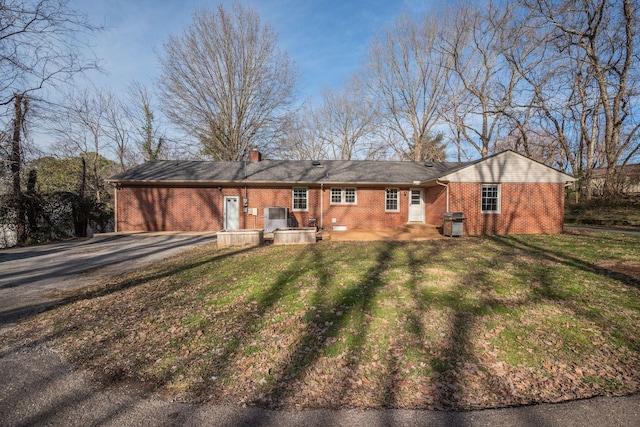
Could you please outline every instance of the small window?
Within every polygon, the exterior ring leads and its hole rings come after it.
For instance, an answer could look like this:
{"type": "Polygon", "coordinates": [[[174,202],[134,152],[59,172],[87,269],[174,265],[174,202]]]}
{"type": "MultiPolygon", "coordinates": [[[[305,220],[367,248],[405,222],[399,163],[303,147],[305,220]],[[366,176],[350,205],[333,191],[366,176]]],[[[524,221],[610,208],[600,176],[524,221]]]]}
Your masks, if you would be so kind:
{"type": "Polygon", "coordinates": [[[482,184],[482,192],[481,209],[482,213],[500,213],[500,188],[499,184],[482,184]]]}
{"type": "Polygon", "coordinates": [[[331,191],[331,203],[333,204],[337,204],[342,202],[342,189],[340,188],[332,188],[331,191]]]}
{"type": "Polygon", "coordinates": [[[331,204],[357,204],[356,188],[331,188],[331,204]]]}
{"type": "Polygon", "coordinates": [[[398,194],[398,189],[387,189],[386,191],[385,206],[385,211],[399,211],[398,194]]]}
{"type": "Polygon", "coordinates": [[[307,188],[293,188],[293,210],[307,210],[308,204],[308,199],[307,188]]]}
{"type": "Polygon", "coordinates": [[[420,190],[411,190],[411,194],[410,201],[411,205],[421,205],[422,200],[421,199],[421,194],[420,190]]]}
{"type": "Polygon", "coordinates": [[[344,191],[344,202],[347,204],[356,204],[356,189],[354,188],[346,188],[344,191]]]}

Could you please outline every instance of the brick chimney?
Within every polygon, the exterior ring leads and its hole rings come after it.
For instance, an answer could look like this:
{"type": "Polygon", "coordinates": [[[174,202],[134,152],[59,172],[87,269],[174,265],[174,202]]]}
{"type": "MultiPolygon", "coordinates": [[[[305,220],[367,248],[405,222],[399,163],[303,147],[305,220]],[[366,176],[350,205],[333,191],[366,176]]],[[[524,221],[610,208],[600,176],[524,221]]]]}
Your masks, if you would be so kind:
{"type": "Polygon", "coordinates": [[[253,163],[258,162],[260,162],[262,159],[262,155],[258,149],[252,148],[249,152],[249,162],[253,163]]]}

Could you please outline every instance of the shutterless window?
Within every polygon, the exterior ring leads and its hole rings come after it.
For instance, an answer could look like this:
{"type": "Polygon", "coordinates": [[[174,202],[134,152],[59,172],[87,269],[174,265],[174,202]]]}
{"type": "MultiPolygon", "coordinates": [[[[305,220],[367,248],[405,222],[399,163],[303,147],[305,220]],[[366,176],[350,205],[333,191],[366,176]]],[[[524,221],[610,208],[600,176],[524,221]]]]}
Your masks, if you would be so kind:
{"type": "Polygon", "coordinates": [[[388,211],[399,211],[398,194],[398,189],[387,189],[386,191],[385,206],[385,210],[388,211]]]}
{"type": "Polygon", "coordinates": [[[336,204],[341,203],[342,199],[342,189],[340,188],[332,188],[331,191],[331,202],[332,204],[336,204]]]}
{"type": "Polygon", "coordinates": [[[354,188],[345,188],[344,193],[344,199],[345,203],[350,204],[354,204],[357,202],[356,193],[356,189],[354,188]]]}
{"type": "Polygon", "coordinates": [[[331,188],[331,204],[357,204],[356,189],[354,188],[331,188]]]}
{"type": "Polygon", "coordinates": [[[307,188],[293,188],[293,210],[307,210],[308,203],[307,192],[307,188]]]}
{"type": "Polygon", "coordinates": [[[481,211],[484,213],[499,213],[500,209],[500,188],[499,184],[482,184],[482,190],[481,211]]]}

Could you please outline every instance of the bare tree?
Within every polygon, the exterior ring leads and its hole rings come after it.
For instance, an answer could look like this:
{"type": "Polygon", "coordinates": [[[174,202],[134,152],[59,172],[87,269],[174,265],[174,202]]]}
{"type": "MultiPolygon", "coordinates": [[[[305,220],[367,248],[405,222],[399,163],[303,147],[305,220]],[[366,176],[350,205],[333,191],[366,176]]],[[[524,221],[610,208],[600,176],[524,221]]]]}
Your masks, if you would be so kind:
{"type": "Polygon", "coordinates": [[[129,86],[128,108],[126,110],[131,118],[133,137],[138,151],[144,161],[155,160],[163,157],[167,150],[167,139],[158,122],[155,112],[155,108],[153,102],[153,98],[148,88],[143,84],[139,82],[132,82],[129,86]]]}
{"type": "Polygon", "coordinates": [[[21,178],[21,172],[23,160],[23,153],[21,144],[24,127],[29,104],[28,97],[24,94],[16,94],[14,97],[14,116],[12,129],[11,146],[9,158],[9,167],[10,165],[12,196],[15,207],[15,214],[17,229],[17,238],[20,243],[26,239],[26,220],[25,216],[26,212],[24,204],[22,200],[21,178]]]}
{"type": "Polygon", "coordinates": [[[500,112],[504,133],[497,136],[495,150],[510,148],[549,165],[566,170],[574,170],[579,164],[579,160],[575,155],[575,122],[572,112],[576,104],[575,93],[574,64],[567,55],[558,55],[547,46],[551,36],[544,23],[532,18],[521,10],[515,10],[502,27],[502,42],[496,46],[513,76],[514,83],[509,103],[504,104],[500,112]]]}
{"type": "Polygon", "coordinates": [[[587,172],[592,168],[595,161],[595,144],[597,139],[602,140],[602,148],[607,168],[605,176],[604,192],[606,196],[613,196],[616,192],[615,179],[618,163],[630,159],[640,148],[636,140],[640,126],[634,108],[640,95],[640,79],[638,54],[635,50],[638,40],[638,3],[630,0],[565,0],[559,1],[523,0],[523,4],[538,18],[546,22],[550,37],[549,46],[553,46],[560,53],[584,64],[575,75],[576,100],[585,108],[575,117],[580,123],[580,136],[587,146],[587,172]],[[597,105],[591,105],[595,99],[597,105]]]}
{"type": "MultiPolygon", "coordinates": [[[[505,110],[511,105],[518,75],[504,59],[501,51],[512,17],[512,6],[498,5],[491,1],[482,3],[462,7],[457,11],[449,36],[443,38],[442,49],[451,59],[452,69],[451,90],[452,96],[445,117],[460,133],[466,143],[470,144],[483,158],[488,155],[499,133],[500,126],[505,118],[505,110]]],[[[510,39],[508,43],[514,44],[510,39]]]]}
{"type": "Polygon", "coordinates": [[[22,242],[25,237],[24,233],[25,219],[20,207],[22,195],[21,183],[22,163],[22,132],[25,122],[27,100],[34,100],[34,92],[49,89],[54,89],[67,82],[75,75],[89,69],[97,68],[96,62],[83,56],[87,46],[84,40],[84,35],[97,29],[87,19],[70,8],[67,0],[1,0],[0,5],[0,106],[9,107],[0,113],[12,123],[9,127],[13,129],[9,160],[12,177],[12,191],[14,203],[16,207],[16,221],[19,229],[18,238],[22,242]]]}
{"type": "Polygon", "coordinates": [[[127,107],[116,96],[113,92],[107,90],[99,94],[99,100],[103,103],[104,115],[104,119],[102,125],[102,132],[106,138],[107,142],[111,149],[117,160],[121,171],[125,171],[134,161],[134,156],[132,144],[132,132],[133,124],[127,107]]]}
{"type": "Polygon", "coordinates": [[[166,113],[169,119],[189,135],[194,135],[201,144],[203,155],[216,159],[229,160],[241,160],[250,146],[265,146],[280,128],[278,121],[282,119],[283,112],[291,103],[297,76],[287,54],[278,49],[276,33],[269,25],[262,26],[256,12],[236,4],[228,12],[222,5],[218,6],[216,13],[203,9],[194,14],[192,24],[179,36],[172,36],[164,46],[164,53],[160,59],[161,71],[160,87],[166,113]]]}
{"type": "Polygon", "coordinates": [[[316,113],[315,107],[311,98],[294,113],[288,116],[284,125],[284,130],[283,135],[278,144],[276,144],[270,152],[277,158],[295,160],[309,160],[326,159],[330,158],[330,147],[328,147],[326,139],[322,138],[322,129],[318,126],[318,122],[315,117],[316,113]]]}
{"type": "MultiPolygon", "coordinates": [[[[445,97],[451,57],[443,54],[439,46],[446,21],[444,15],[430,15],[418,22],[406,13],[397,19],[392,27],[374,40],[369,50],[366,68],[366,78],[369,91],[375,103],[382,125],[379,133],[400,158],[410,158],[412,154],[426,152],[415,147],[433,142],[432,135],[441,113],[443,98],[445,97]]],[[[431,150],[432,160],[440,160],[440,150],[431,150]]]]}
{"type": "Polygon", "coordinates": [[[54,149],[65,156],[70,157],[80,156],[84,158],[87,164],[89,178],[94,198],[97,202],[102,202],[102,194],[105,190],[104,178],[108,165],[103,161],[109,149],[110,138],[105,131],[107,127],[107,121],[111,101],[107,92],[85,90],[68,96],[68,105],[58,113],[52,133],[55,138],[54,149]]]}
{"type": "Polygon", "coordinates": [[[526,126],[520,129],[514,128],[512,132],[497,139],[494,146],[495,151],[502,151],[508,149],[524,153],[529,157],[542,163],[560,170],[568,170],[565,153],[561,146],[557,144],[557,139],[554,134],[550,134],[542,129],[536,129],[531,126],[526,126]]]}
{"type": "Polygon", "coordinates": [[[66,82],[79,72],[97,68],[96,60],[88,60],[83,54],[88,46],[84,39],[84,34],[98,29],[87,20],[86,16],[79,14],[70,8],[67,0],[1,0],[0,8],[0,105],[8,105],[13,103],[16,94],[23,95],[48,87],[55,87],[66,82]]]}
{"type": "Polygon", "coordinates": [[[320,139],[324,142],[329,152],[327,154],[330,159],[343,160],[379,158],[384,149],[375,136],[377,115],[372,102],[368,97],[358,77],[354,77],[337,90],[325,88],[322,93],[322,101],[311,114],[320,139]]]}

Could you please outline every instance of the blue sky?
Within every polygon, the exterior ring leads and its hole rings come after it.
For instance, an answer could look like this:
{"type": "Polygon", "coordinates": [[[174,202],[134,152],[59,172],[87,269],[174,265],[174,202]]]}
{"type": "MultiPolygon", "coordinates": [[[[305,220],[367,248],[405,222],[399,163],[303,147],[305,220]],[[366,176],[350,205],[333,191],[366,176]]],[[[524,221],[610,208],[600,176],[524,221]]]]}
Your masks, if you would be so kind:
{"type": "MultiPolygon", "coordinates": [[[[270,23],[279,35],[279,44],[296,64],[301,76],[300,85],[301,98],[319,94],[322,87],[328,86],[336,87],[356,71],[364,58],[369,43],[376,32],[390,24],[401,11],[406,10],[412,13],[423,13],[433,4],[433,0],[261,0],[243,0],[241,4],[255,8],[264,23],[270,23]]],[[[160,50],[171,34],[177,35],[190,24],[193,12],[202,7],[214,8],[220,3],[231,8],[233,0],[214,1],[130,0],[72,0],[71,5],[77,10],[87,14],[94,23],[106,25],[108,29],[94,38],[94,52],[102,59],[107,75],[94,73],[89,76],[98,87],[107,87],[119,93],[132,78],[152,85],[157,73],[157,57],[153,50],[160,50]]]]}

